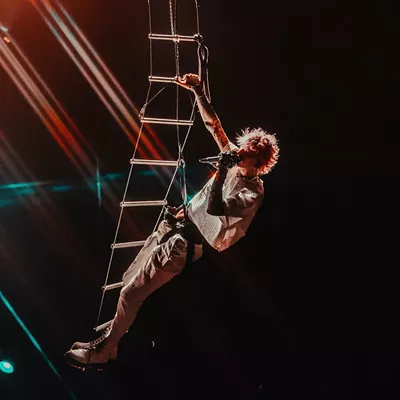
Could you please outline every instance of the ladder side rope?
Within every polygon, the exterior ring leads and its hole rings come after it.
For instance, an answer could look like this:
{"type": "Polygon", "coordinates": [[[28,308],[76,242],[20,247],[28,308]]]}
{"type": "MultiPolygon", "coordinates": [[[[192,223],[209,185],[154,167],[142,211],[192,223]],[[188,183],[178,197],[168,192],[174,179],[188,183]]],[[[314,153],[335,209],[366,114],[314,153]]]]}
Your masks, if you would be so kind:
{"type": "MultiPolygon", "coordinates": [[[[183,202],[185,216],[186,216],[186,212],[187,192],[186,187],[185,166],[185,162],[183,156],[183,151],[180,139],[180,128],[178,124],[176,127],[177,138],[178,152],[178,164],[181,170],[180,182],[182,202],[183,202]]],[[[171,35],[177,35],[177,0],[169,0],[170,20],[171,35]]],[[[179,47],[179,41],[174,41],[175,61],[175,76],[178,77],[180,76],[180,70],[179,47]]],[[[179,120],[179,88],[177,85],[176,90],[176,119],[179,120]]]]}
{"type": "MultiPolygon", "coordinates": [[[[179,166],[177,167],[176,167],[173,175],[166,193],[164,200],[166,200],[169,194],[173,184],[176,175],[179,170],[179,166]]],[[[182,145],[182,152],[184,149],[187,141],[190,134],[191,127],[191,125],[188,129],[187,133],[186,133],[184,141],[182,145]]],[[[164,211],[164,207],[159,215],[155,225],[153,229],[153,233],[155,231],[162,216],[164,211]]],[[[191,113],[191,118],[194,118],[195,108],[195,104],[193,104],[193,107],[191,113]]]]}
{"type": "MultiPolygon", "coordinates": [[[[107,286],[108,281],[111,269],[115,248],[114,246],[117,240],[119,232],[123,214],[124,208],[120,206],[120,211],[118,220],[116,230],[111,248],[111,252],[104,284],[104,287],[107,286]]],[[[135,165],[131,164],[126,182],[123,196],[122,203],[125,202],[134,166],[135,165]]],[[[140,141],[144,123],[141,123],[140,128],[135,146],[133,152],[132,159],[134,159],[137,152],[140,141]]],[[[105,294],[106,293],[103,289],[101,298],[100,305],[97,317],[96,326],[98,326],[100,321],[101,313],[103,306],[105,294]]],[[[146,98],[147,103],[149,97],[151,84],[150,83],[146,98]]]]}
{"type": "Polygon", "coordinates": [[[199,7],[198,0],[195,0],[196,10],[196,16],[197,30],[198,34],[200,32],[200,28],[199,15],[199,7]]]}

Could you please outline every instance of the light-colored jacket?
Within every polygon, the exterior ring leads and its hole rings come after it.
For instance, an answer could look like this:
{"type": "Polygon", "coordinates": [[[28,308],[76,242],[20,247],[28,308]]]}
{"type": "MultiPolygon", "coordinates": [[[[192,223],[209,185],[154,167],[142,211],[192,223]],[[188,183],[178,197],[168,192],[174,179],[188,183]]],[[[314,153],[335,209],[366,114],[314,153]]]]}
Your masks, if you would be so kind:
{"type": "MultiPolygon", "coordinates": [[[[222,189],[222,195],[225,206],[225,216],[215,216],[207,213],[208,200],[210,195],[211,187],[215,177],[214,175],[201,190],[193,197],[188,206],[188,214],[191,221],[195,224],[206,241],[214,248],[219,251],[225,250],[231,246],[244,236],[254,216],[262,203],[264,193],[263,182],[258,176],[252,179],[248,179],[240,174],[237,165],[228,171],[227,176],[222,189]]],[[[238,148],[230,142],[225,150],[231,150],[238,148]]]]}

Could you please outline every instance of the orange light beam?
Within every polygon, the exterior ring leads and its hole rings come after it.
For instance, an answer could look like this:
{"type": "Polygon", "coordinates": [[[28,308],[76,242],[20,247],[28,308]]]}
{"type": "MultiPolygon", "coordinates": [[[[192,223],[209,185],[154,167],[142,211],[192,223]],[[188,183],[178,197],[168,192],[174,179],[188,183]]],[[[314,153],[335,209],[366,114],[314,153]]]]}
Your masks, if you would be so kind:
{"type": "MultiPolygon", "coordinates": [[[[48,1],[42,0],[42,2],[52,18],[71,45],[76,51],[91,72],[98,83],[108,95],[116,107],[125,118],[132,131],[130,131],[124,127],[123,131],[134,144],[133,134],[139,132],[140,128],[114,91],[86,52],[73,34],[59,17],[48,1]]],[[[145,147],[149,152],[154,153],[154,149],[148,139],[144,136],[143,140],[145,147]]],[[[63,44],[64,48],[72,58],[77,66],[79,62],[70,50],[63,44]]],[[[106,106],[121,125],[121,121],[119,117],[117,117],[115,112],[111,110],[111,105],[106,106]]],[[[98,95],[99,94],[99,90],[95,88],[93,80],[91,80],[91,85],[98,95]]],[[[47,24],[50,26],[51,24],[40,10],[42,17],[46,19],[47,24]]],[[[60,35],[56,35],[57,39],[62,40],[60,35]]],[[[84,72],[84,76],[88,79],[88,74],[84,72]]],[[[102,102],[106,101],[103,95],[102,97],[102,102]]],[[[38,0],[32,0],[30,1],[36,3],[38,0]]],[[[146,150],[142,149],[140,150],[143,152],[146,150]]],[[[81,72],[84,70],[80,67],[81,72]]],[[[55,29],[51,30],[55,33],[55,29]]],[[[36,8],[40,11],[39,7],[36,8]]]]}
{"type": "MultiPolygon", "coordinates": [[[[71,153],[64,143],[62,142],[57,133],[46,117],[46,115],[39,106],[36,101],[39,101],[35,95],[31,92],[35,90],[34,85],[25,74],[21,65],[18,65],[18,61],[13,60],[9,61],[14,67],[15,71],[12,70],[9,65],[6,64],[4,60],[0,58],[0,62],[3,67],[25,98],[42,121],[48,129],[51,134],[66,154],[70,157],[71,161],[75,161],[71,153]],[[24,82],[25,86],[21,83],[24,82]]],[[[11,55],[5,53],[0,42],[0,49],[6,57],[11,55]]],[[[78,167],[80,166],[73,163],[78,167]]]]}
{"type": "MultiPolygon", "coordinates": [[[[74,29],[81,40],[86,46],[89,50],[91,54],[101,67],[111,81],[118,90],[122,97],[135,113],[137,116],[139,113],[139,111],[115,77],[101,58],[91,44],[84,34],[72,18],[61,4],[56,0],[57,5],[61,10],[65,17],[69,22],[74,29]]],[[[146,124],[146,128],[157,146],[163,154],[164,157],[169,155],[165,147],[161,142],[152,128],[146,124]]]]}
{"type": "Polygon", "coordinates": [[[84,136],[80,131],[72,119],[67,113],[63,107],[57,99],[51,90],[44,81],[43,79],[22,51],[14,38],[12,38],[13,44],[14,42],[14,47],[20,57],[28,67],[30,71],[37,81],[39,82],[49,98],[50,98],[62,115],[67,122],[72,128],[75,133],[90,152],[93,156],[95,154],[93,149],[84,136]]]}
{"type": "Polygon", "coordinates": [[[40,9],[35,0],[30,0],[42,17],[56,38],[78,68],[108,110],[117,122],[121,128],[133,145],[135,144],[135,140],[132,135],[132,133],[126,126],[121,119],[113,109],[111,104],[108,101],[89,74],[84,68],[78,59],[74,54],[67,44],[59,34],[53,25],[45,15],[40,9]]]}

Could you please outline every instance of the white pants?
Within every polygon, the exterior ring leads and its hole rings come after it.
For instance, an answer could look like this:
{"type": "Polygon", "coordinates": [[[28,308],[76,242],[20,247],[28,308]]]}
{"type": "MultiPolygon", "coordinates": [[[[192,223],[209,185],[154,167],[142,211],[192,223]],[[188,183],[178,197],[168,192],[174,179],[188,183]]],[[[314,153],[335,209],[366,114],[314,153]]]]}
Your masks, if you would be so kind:
{"type": "MultiPolygon", "coordinates": [[[[123,281],[124,285],[120,293],[116,313],[112,325],[111,333],[109,337],[113,342],[117,343],[121,337],[125,334],[133,323],[141,306],[146,298],[153,292],[169,281],[181,272],[187,261],[188,248],[189,242],[178,233],[174,234],[161,244],[161,241],[165,234],[171,231],[171,227],[166,221],[162,221],[159,226],[157,231],[148,237],[143,247],[123,276],[123,281]]],[[[197,260],[202,255],[201,245],[195,245],[195,250],[193,260],[197,260]]]]}

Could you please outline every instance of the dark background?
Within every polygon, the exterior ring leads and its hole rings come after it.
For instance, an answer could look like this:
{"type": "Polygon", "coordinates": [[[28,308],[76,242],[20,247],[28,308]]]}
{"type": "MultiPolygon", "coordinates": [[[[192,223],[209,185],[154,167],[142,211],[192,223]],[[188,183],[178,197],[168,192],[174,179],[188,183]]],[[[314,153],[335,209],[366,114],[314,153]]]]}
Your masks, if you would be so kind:
{"type": "MultiPolygon", "coordinates": [[[[30,172],[18,179],[69,183],[76,189],[57,193],[15,194],[15,202],[0,207],[1,263],[1,289],[63,377],[61,384],[6,309],[0,303],[0,350],[15,363],[15,374],[0,377],[1,399],[68,398],[68,386],[79,399],[134,398],[157,399],[389,399],[399,390],[394,385],[399,349],[397,341],[397,282],[392,271],[398,266],[397,202],[394,195],[398,183],[396,146],[388,140],[396,130],[396,106],[391,97],[396,70],[389,61],[394,48],[395,21],[383,7],[329,2],[239,2],[202,0],[200,11],[200,30],[210,51],[210,76],[213,105],[231,138],[244,127],[263,127],[277,134],[282,158],[272,173],[264,178],[266,198],[246,237],[229,250],[219,254],[206,245],[204,257],[147,300],[130,332],[121,340],[119,359],[101,374],[75,370],[64,364],[63,354],[75,340],[94,339],[93,332],[117,217],[118,201],[99,209],[96,198],[4,71],[0,69],[0,128],[30,172]]],[[[101,162],[102,174],[123,173],[112,185],[120,200],[133,147],[31,5],[11,1],[2,5],[0,20],[5,24],[13,19],[11,33],[83,133],[101,162]]],[[[61,1],[140,110],[145,99],[149,75],[147,1],[61,1]]],[[[195,162],[200,157],[216,154],[216,147],[198,117],[186,149],[188,178],[194,190],[206,181],[209,170],[195,162]]],[[[3,159],[1,173],[2,186],[17,181],[3,159]]],[[[128,254],[117,272],[122,273],[132,254],[128,254]]]]}

